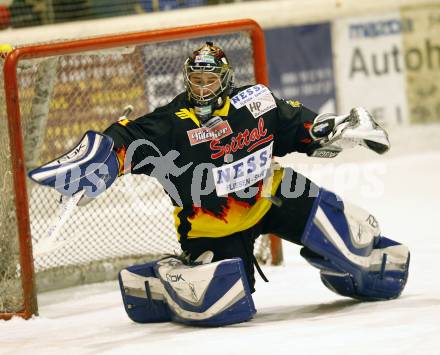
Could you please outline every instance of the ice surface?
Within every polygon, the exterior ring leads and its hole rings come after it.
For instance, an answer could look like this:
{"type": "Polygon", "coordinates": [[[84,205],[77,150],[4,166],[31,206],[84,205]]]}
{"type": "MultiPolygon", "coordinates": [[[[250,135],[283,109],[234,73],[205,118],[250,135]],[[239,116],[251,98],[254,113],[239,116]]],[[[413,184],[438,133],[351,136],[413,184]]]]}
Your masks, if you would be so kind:
{"type": "MultiPolygon", "coordinates": [[[[149,354],[153,355],[182,354],[196,355],[273,354],[440,354],[440,234],[438,225],[440,221],[440,149],[406,156],[374,156],[375,160],[353,164],[355,160],[330,162],[323,164],[314,159],[307,166],[300,162],[297,167],[316,181],[369,210],[379,219],[383,234],[408,245],[412,253],[412,263],[408,285],[401,298],[389,302],[362,303],[333,294],[321,284],[317,270],[308,265],[299,255],[299,246],[284,244],[285,265],[278,267],[262,266],[270,281],[267,285],[259,278],[254,298],[258,312],[251,322],[221,328],[203,329],[168,323],[141,325],[132,323],[125,315],[116,282],[110,282],[41,294],[39,298],[40,317],[27,321],[16,319],[6,322],[0,320],[0,354],[149,354]]],[[[297,164],[295,158],[289,158],[288,163],[297,164]]]]}

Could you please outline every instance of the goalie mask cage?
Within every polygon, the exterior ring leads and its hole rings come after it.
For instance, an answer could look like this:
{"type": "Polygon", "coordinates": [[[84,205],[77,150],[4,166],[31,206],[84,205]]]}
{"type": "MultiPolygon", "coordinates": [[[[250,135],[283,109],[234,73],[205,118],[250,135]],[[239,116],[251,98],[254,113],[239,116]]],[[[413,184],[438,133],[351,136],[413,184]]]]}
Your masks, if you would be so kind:
{"type": "MultiPolygon", "coordinates": [[[[0,154],[0,234],[0,318],[7,319],[15,315],[27,318],[37,313],[36,292],[113,279],[122,267],[154,259],[162,254],[180,251],[174,228],[171,203],[156,180],[145,176],[128,175],[118,179],[111,189],[90,204],[77,208],[58,234],[67,241],[62,247],[46,255],[33,255],[32,245],[47,234],[59,214],[59,194],[52,189],[36,185],[26,177],[26,172],[64,153],[76,144],[85,131],[90,129],[101,131],[118,119],[127,104],[134,105],[133,117],[138,117],[169,101],[184,89],[181,71],[184,60],[194,49],[208,39],[224,48],[235,70],[237,85],[256,82],[267,84],[267,78],[263,32],[257,23],[251,20],[240,20],[220,23],[50,43],[16,48],[5,58],[3,74],[5,91],[0,95],[3,109],[0,119],[0,135],[3,145],[0,154]]],[[[257,239],[256,252],[261,261],[280,262],[280,240],[271,237],[257,239]]]]}

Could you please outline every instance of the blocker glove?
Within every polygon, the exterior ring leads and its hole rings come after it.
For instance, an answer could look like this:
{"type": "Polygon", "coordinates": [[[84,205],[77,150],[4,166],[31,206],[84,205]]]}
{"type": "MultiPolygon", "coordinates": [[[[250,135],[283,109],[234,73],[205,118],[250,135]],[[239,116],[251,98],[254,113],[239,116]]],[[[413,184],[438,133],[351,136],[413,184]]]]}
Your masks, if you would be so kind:
{"type": "Polygon", "coordinates": [[[50,162],[30,171],[28,175],[33,181],[41,185],[52,187],[65,196],[71,196],[84,189],[86,197],[94,198],[106,190],[115,180],[118,175],[119,167],[119,163],[115,152],[113,149],[113,139],[109,136],[93,131],[87,131],[78,144],[70,151],[50,162]]]}

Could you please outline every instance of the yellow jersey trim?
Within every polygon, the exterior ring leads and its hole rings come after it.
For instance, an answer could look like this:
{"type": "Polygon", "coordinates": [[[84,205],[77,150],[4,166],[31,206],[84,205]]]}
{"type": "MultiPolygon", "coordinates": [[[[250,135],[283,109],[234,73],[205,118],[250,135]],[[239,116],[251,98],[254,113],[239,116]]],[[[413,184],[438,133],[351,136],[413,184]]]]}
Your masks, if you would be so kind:
{"type": "MultiPolygon", "coordinates": [[[[190,219],[191,229],[188,233],[188,238],[210,237],[215,238],[227,236],[250,228],[259,222],[269,210],[273,203],[268,199],[263,197],[265,193],[270,191],[270,196],[274,196],[282,180],[284,173],[283,169],[279,169],[274,171],[273,177],[267,182],[272,186],[264,186],[262,191],[263,195],[251,208],[242,207],[239,203],[233,203],[224,220],[214,217],[207,213],[201,213],[190,219]]],[[[180,225],[180,219],[177,215],[182,211],[182,207],[175,207],[173,215],[176,231],[180,225]]],[[[178,237],[180,241],[180,235],[178,237]]]]}
{"type": "Polygon", "coordinates": [[[184,108],[183,108],[178,111],[178,112],[174,113],[181,119],[190,119],[199,127],[202,125],[196,116],[193,108],[188,109],[184,108]]]}
{"type": "Polygon", "coordinates": [[[225,104],[219,109],[214,111],[212,115],[215,116],[227,116],[229,112],[230,106],[230,98],[228,97],[226,97],[225,104]]]}
{"type": "Polygon", "coordinates": [[[125,126],[130,122],[129,120],[125,118],[126,119],[124,119],[117,121],[118,124],[124,126],[125,126]]]}
{"type": "MultiPolygon", "coordinates": [[[[201,126],[201,122],[198,119],[193,108],[188,109],[184,108],[183,108],[176,112],[175,111],[176,116],[177,116],[181,119],[190,119],[199,127],[201,126]]],[[[221,116],[225,117],[229,114],[230,104],[230,100],[228,96],[225,101],[225,103],[222,108],[219,109],[214,111],[212,115],[215,116],[221,116]]]]}

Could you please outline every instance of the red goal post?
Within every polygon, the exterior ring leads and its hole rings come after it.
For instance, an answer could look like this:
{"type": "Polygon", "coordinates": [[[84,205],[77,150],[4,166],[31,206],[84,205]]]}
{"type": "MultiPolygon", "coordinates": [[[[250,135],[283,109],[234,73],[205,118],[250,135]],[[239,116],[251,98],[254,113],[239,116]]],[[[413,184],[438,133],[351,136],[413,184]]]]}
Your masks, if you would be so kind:
{"type": "MultiPolygon", "coordinates": [[[[18,252],[10,251],[19,255],[18,266],[8,275],[14,282],[8,280],[3,287],[4,291],[12,289],[21,294],[21,306],[14,305],[10,310],[2,299],[2,280],[0,275],[0,319],[8,319],[15,315],[28,318],[37,313],[35,268],[32,247],[33,234],[48,227],[39,224],[42,218],[38,209],[32,210],[33,195],[37,196],[35,188],[31,191],[26,175],[30,158],[26,156],[25,151],[38,151],[39,159],[45,149],[54,155],[57,145],[40,148],[43,143],[26,145],[26,139],[34,121],[22,118],[24,114],[34,110],[38,103],[29,108],[23,106],[22,102],[26,96],[38,96],[38,90],[34,88],[25,91],[19,85],[26,86],[27,81],[37,82],[51,79],[43,73],[42,78],[38,78],[38,71],[32,72],[28,77],[20,78],[18,74],[25,71],[19,68],[21,63],[38,63],[49,58],[64,58],[59,67],[80,67],[84,65],[85,70],[93,70],[92,59],[73,57],[79,53],[98,53],[93,55],[93,61],[124,63],[116,54],[99,60],[99,52],[103,51],[133,46],[133,51],[138,51],[137,47],[148,44],[186,41],[191,39],[240,33],[247,33],[250,39],[254,82],[268,84],[265,54],[264,35],[259,25],[254,20],[240,20],[219,23],[124,34],[19,47],[15,49],[7,55],[4,64],[4,98],[7,110],[7,119],[8,137],[2,137],[5,143],[9,138],[10,162],[0,161],[0,167],[6,166],[5,181],[11,181],[10,196],[2,195],[2,199],[10,199],[0,206],[0,224],[6,223],[8,228],[0,238],[0,253],[8,252],[7,248],[2,248],[2,244],[16,236],[18,240],[18,252]],[[36,213],[37,225],[32,224],[30,213],[36,213]],[[11,217],[10,209],[15,209],[15,214],[11,217]],[[16,280],[20,280],[18,287],[16,280]]],[[[49,98],[52,94],[53,101],[46,104],[46,108],[33,116],[50,116],[48,110],[70,105],[70,99],[78,103],[83,103],[85,99],[73,93],[66,104],[66,96],[57,96],[50,89],[49,98]]],[[[42,140],[51,132],[65,143],[67,135],[62,137],[59,132],[65,133],[71,129],[70,125],[55,122],[40,124],[45,130],[36,135],[42,140]]],[[[82,72],[73,70],[69,73],[54,74],[59,83],[50,85],[58,85],[61,89],[68,90],[70,84],[66,86],[64,82],[75,82],[77,76],[82,72]]],[[[270,247],[273,265],[280,263],[282,256],[280,239],[270,236],[270,247]]],[[[103,99],[93,90],[84,95],[92,96],[90,100],[100,102],[102,107],[87,107],[88,112],[105,112],[107,96],[103,99]]],[[[157,78],[156,90],[162,86],[165,75],[151,74],[152,78],[157,78]]],[[[79,111],[70,111],[62,120],[79,115],[79,111]]],[[[80,129],[84,126],[84,122],[72,122],[72,127],[80,129]]],[[[45,196],[38,202],[41,207],[54,199],[44,200],[45,196]]],[[[139,65],[144,69],[147,65],[144,57],[139,65]]],[[[124,67],[117,72],[129,71],[134,68],[124,67]]],[[[50,60],[47,64],[48,71],[54,65],[50,60]]],[[[72,254],[81,254],[86,253],[81,249],[72,254]]],[[[43,261],[39,268],[44,269],[47,262],[43,261]]],[[[132,87],[131,83],[124,83],[126,89],[132,87]]],[[[124,75],[120,74],[119,80],[124,82],[124,75]]],[[[55,262],[57,272],[62,267],[55,262]]],[[[133,95],[126,95],[135,100],[139,100],[133,95]]],[[[141,88],[147,84],[132,85],[141,88]]],[[[2,127],[0,123],[0,134],[4,134],[2,127]]],[[[145,57],[147,50],[140,50],[145,57]]],[[[110,100],[116,98],[109,93],[110,100]]],[[[119,258],[113,254],[109,252],[112,257],[119,258]]],[[[108,68],[104,68],[102,72],[106,72],[108,68]]],[[[93,84],[100,86],[98,81],[93,84]]],[[[101,73],[100,68],[95,69],[101,73]]]]}

